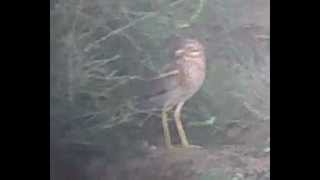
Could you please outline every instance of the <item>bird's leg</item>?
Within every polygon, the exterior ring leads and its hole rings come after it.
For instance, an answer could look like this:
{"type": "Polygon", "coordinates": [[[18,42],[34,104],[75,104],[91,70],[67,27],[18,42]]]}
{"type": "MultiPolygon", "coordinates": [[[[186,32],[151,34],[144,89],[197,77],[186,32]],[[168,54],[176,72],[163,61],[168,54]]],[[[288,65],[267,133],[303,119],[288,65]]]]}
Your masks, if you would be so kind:
{"type": "Polygon", "coordinates": [[[181,110],[184,104],[184,102],[180,103],[179,103],[176,108],[174,114],[175,121],[179,137],[180,137],[181,143],[183,147],[188,147],[189,145],[189,143],[186,136],[181,120],[181,110]]]}
{"type": "Polygon", "coordinates": [[[179,136],[181,141],[182,147],[195,148],[201,148],[200,146],[194,145],[190,145],[187,138],[182,124],[181,117],[181,111],[184,104],[184,102],[180,103],[179,103],[176,108],[174,114],[175,121],[178,133],[179,136]]]}
{"type": "Polygon", "coordinates": [[[173,147],[171,141],[170,133],[168,123],[168,119],[167,110],[164,108],[162,111],[162,123],[164,135],[165,144],[167,148],[171,148],[173,147]]]}

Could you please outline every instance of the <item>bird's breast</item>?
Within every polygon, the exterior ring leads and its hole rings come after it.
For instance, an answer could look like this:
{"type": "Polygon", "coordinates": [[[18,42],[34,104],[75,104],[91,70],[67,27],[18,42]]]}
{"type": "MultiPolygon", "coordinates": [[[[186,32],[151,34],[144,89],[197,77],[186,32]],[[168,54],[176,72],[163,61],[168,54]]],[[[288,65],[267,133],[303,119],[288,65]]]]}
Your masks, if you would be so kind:
{"type": "Polygon", "coordinates": [[[187,91],[189,91],[189,93],[194,93],[199,90],[202,85],[205,78],[205,74],[206,72],[204,63],[200,62],[191,62],[185,61],[184,64],[181,69],[181,75],[179,79],[180,82],[178,83],[187,91]]]}

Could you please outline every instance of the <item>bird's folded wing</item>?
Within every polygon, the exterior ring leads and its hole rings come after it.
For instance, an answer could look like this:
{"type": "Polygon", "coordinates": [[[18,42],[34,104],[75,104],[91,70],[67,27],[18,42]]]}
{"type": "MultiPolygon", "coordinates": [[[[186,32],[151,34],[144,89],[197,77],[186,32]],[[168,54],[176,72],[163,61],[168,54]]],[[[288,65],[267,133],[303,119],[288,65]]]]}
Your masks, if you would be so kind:
{"type": "Polygon", "coordinates": [[[162,95],[169,92],[174,89],[178,88],[177,76],[179,73],[178,69],[173,71],[161,74],[155,78],[154,78],[150,81],[149,88],[149,92],[147,96],[148,98],[152,98],[156,96],[162,95]]]}
{"type": "Polygon", "coordinates": [[[144,109],[149,108],[160,108],[165,104],[168,99],[170,99],[175,92],[179,87],[177,79],[178,74],[179,76],[179,70],[175,67],[177,67],[176,64],[170,64],[169,66],[165,66],[162,70],[160,74],[148,80],[144,89],[145,92],[143,97],[139,98],[139,101],[140,107],[144,109]]]}
{"type": "Polygon", "coordinates": [[[178,74],[179,76],[179,71],[178,67],[176,63],[172,63],[174,64],[169,64],[164,67],[160,72],[160,74],[155,77],[150,79],[148,87],[149,89],[147,97],[151,99],[154,95],[155,96],[161,95],[177,88],[178,87],[177,78],[178,74]]]}

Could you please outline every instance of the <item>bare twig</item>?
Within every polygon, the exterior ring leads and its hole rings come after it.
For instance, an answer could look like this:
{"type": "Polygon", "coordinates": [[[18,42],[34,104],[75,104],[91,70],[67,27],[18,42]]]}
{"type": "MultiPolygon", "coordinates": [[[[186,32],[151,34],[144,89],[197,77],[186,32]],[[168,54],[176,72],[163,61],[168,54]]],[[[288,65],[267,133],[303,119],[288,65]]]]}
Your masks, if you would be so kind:
{"type": "Polygon", "coordinates": [[[200,0],[199,5],[197,9],[193,15],[191,16],[190,21],[191,23],[199,17],[201,13],[206,2],[206,0],[200,0]]]}
{"type": "MultiPolygon", "coordinates": [[[[78,22],[79,17],[79,13],[81,9],[82,5],[82,0],[79,0],[79,1],[76,7],[75,13],[75,17],[74,22],[72,25],[71,31],[70,34],[70,44],[74,51],[74,57],[79,58],[80,56],[79,57],[80,52],[78,50],[76,43],[75,30],[76,32],[76,26],[78,22]]],[[[74,62],[73,58],[70,58],[67,63],[68,69],[68,85],[69,83],[68,89],[69,101],[73,103],[74,97],[74,91],[75,89],[74,84],[75,74],[74,76],[75,71],[75,67],[73,66],[74,62]]]]}
{"type": "Polygon", "coordinates": [[[190,27],[190,26],[200,15],[206,2],[206,0],[201,0],[199,1],[199,5],[198,7],[191,17],[190,18],[188,22],[179,24],[176,26],[179,28],[185,28],[190,27]]]}
{"type": "Polygon", "coordinates": [[[95,66],[97,65],[102,66],[109,63],[119,59],[122,57],[118,54],[116,54],[116,55],[112,57],[107,59],[103,59],[95,60],[91,61],[84,65],[84,68],[90,68],[91,66],[95,66]]]}
{"type": "Polygon", "coordinates": [[[169,7],[173,7],[183,2],[184,1],[186,0],[178,0],[174,2],[169,5],[169,7]]]}
{"type": "Polygon", "coordinates": [[[124,32],[120,33],[127,39],[129,40],[131,44],[135,47],[136,50],[141,51],[143,50],[140,46],[134,39],[135,38],[133,38],[128,34],[124,32]]]}
{"type": "Polygon", "coordinates": [[[270,116],[264,114],[251,106],[249,103],[245,102],[243,104],[247,109],[248,110],[260,119],[263,120],[269,120],[270,118],[270,116]]]}
{"type": "MultiPolygon", "coordinates": [[[[153,12],[145,13],[145,15],[137,19],[132,21],[126,25],[117,29],[116,29],[112,31],[106,35],[95,41],[89,44],[84,48],[84,52],[88,52],[92,49],[98,46],[101,42],[106,40],[110,37],[119,33],[129,28],[134,26],[138,23],[150,18],[156,17],[160,12],[161,11],[157,11],[153,12]]],[[[179,4],[183,2],[185,0],[178,0],[180,1],[176,1],[168,5],[170,6],[167,7],[174,7],[179,4]]]]}
{"type": "Polygon", "coordinates": [[[132,21],[128,24],[122,27],[112,31],[105,36],[89,44],[85,47],[84,52],[88,52],[89,51],[93,48],[97,46],[100,42],[104,41],[110,37],[123,31],[129,28],[146,19],[153,17],[154,17],[158,14],[155,12],[151,12],[153,13],[148,13],[148,14],[142,17],[132,21]]]}
{"type": "Polygon", "coordinates": [[[163,78],[174,75],[176,75],[180,72],[178,70],[174,70],[166,73],[163,73],[158,76],[155,78],[149,79],[151,80],[155,80],[163,78]]]}

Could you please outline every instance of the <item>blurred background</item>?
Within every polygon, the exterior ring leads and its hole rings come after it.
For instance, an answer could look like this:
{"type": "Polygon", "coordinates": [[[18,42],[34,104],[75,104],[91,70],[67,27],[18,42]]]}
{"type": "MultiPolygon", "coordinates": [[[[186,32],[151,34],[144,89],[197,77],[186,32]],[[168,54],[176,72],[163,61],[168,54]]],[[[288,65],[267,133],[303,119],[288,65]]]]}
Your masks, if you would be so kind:
{"type": "MultiPolygon", "coordinates": [[[[270,0],[50,0],[50,11],[50,68],[51,87],[50,100],[50,144],[51,180],[74,180],[132,180],[153,179],[219,180],[230,179],[235,180],[246,179],[259,180],[270,179],[270,30],[270,0]],[[202,89],[185,104],[182,115],[187,135],[191,143],[202,146],[203,150],[182,150],[177,154],[168,153],[164,148],[160,114],[145,114],[137,112],[133,104],[135,98],[143,89],[138,77],[146,77],[157,73],[166,63],[171,62],[172,43],[176,37],[191,37],[199,39],[205,45],[207,60],[207,76],[202,89]]],[[[173,132],[173,142],[178,143],[177,135],[173,132]]]]}

